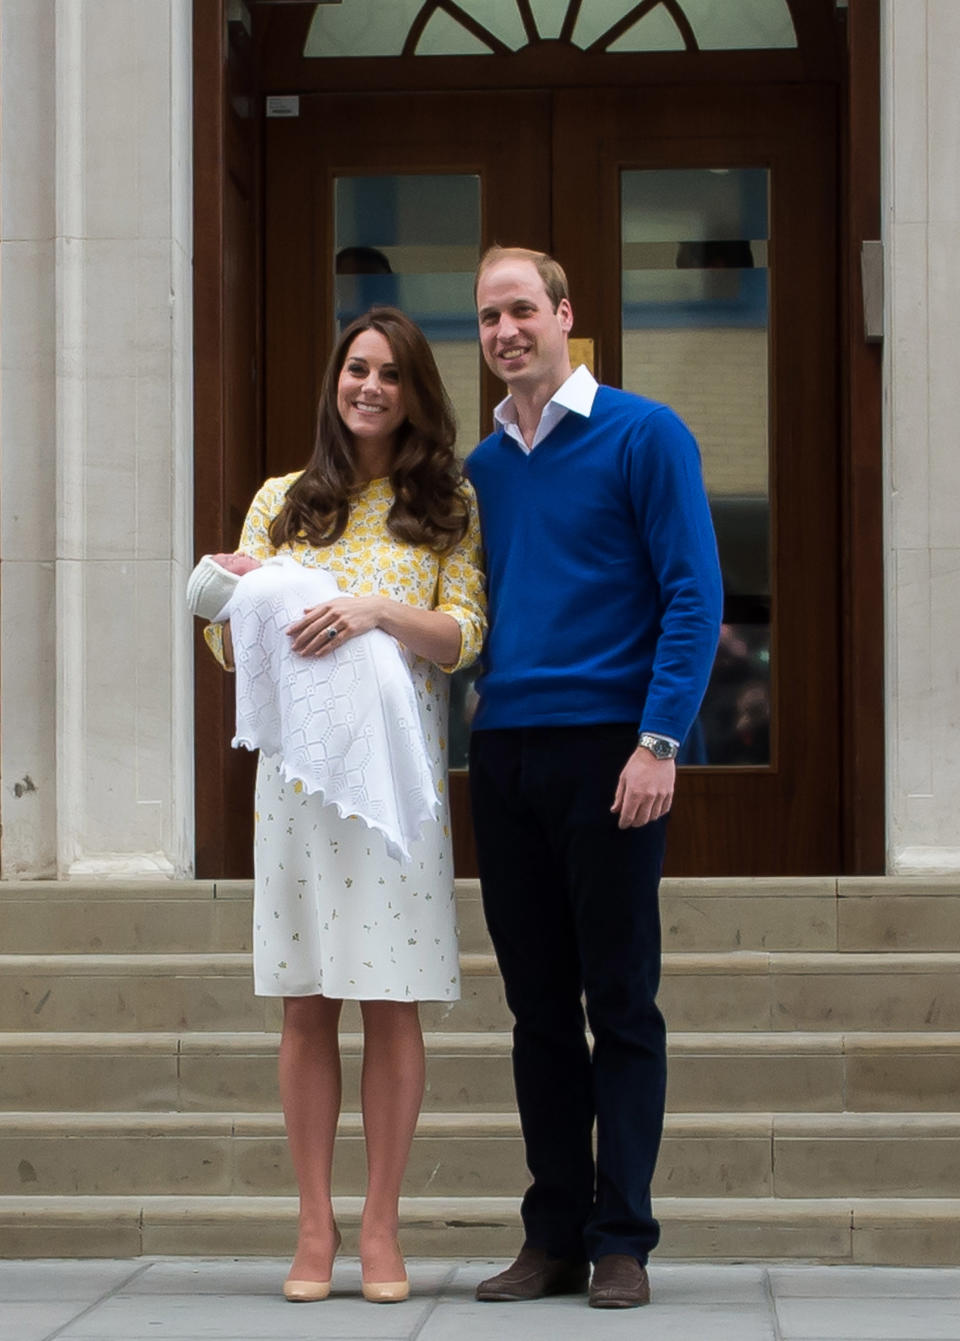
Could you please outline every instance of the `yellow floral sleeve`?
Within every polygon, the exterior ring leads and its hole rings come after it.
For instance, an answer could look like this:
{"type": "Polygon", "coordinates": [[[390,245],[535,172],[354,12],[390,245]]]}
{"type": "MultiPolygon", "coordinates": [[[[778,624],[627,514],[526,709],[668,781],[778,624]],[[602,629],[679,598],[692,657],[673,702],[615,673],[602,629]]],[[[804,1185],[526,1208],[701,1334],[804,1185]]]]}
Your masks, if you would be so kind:
{"type": "Polygon", "coordinates": [[[223,669],[233,672],[234,667],[226,663],[222,623],[211,623],[204,627],[203,636],[207,646],[223,669]]]}
{"type": "Polygon", "coordinates": [[[462,489],[470,508],[470,523],[466,534],[456,547],[440,559],[436,608],[457,620],[461,630],[460,656],[455,664],[440,668],[450,673],[469,666],[475,661],[481,650],[487,629],[485,587],[477,503],[472,486],[465,481],[462,489]]]}
{"type": "MultiPolygon", "coordinates": [[[[287,490],[301,472],[295,472],[287,476],[268,479],[257,492],[248,510],[243,526],[238,551],[262,562],[277,552],[269,537],[269,525],[282,506],[287,490]]],[[[224,648],[223,629],[222,623],[211,623],[204,628],[203,635],[208,647],[220,665],[227,671],[234,669],[226,664],[224,648]]]]}

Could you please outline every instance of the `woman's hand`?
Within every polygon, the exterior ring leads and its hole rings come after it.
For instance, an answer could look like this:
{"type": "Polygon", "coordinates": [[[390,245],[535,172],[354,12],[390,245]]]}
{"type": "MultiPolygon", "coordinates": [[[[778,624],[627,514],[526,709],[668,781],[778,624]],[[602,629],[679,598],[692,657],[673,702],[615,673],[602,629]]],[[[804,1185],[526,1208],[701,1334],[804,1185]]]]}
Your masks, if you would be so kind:
{"type": "Polygon", "coordinates": [[[379,627],[415,654],[432,661],[441,667],[454,665],[459,657],[461,641],[460,626],[452,616],[439,610],[425,610],[379,596],[341,597],[307,609],[303,618],[286,629],[293,641],[293,650],[302,656],[322,656],[352,638],[379,627]]]}
{"type": "Polygon", "coordinates": [[[293,650],[303,656],[322,656],[350,639],[379,627],[389,601],[381,596],[341,597],[307,609],[303,618],[286,629],[292,640],[293,650]]]}

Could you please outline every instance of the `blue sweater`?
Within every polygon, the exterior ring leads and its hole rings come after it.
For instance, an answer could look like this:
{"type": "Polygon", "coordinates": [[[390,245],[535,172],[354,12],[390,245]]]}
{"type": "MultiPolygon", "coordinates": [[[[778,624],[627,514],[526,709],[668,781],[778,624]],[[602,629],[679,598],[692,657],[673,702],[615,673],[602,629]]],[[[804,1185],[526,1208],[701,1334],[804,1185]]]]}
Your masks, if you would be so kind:
{"type": "Polygon", "coordinates": [[[709,677],[719,632],[722,592],[716,544],[702,479],[698,449],[690,432],[668,406],[600,385],[589,418],[572,410],[528,456],[502,429],[483,440],[469,458],[465,469],[476,490],[486,557],[491,627],[481,661],[475,729],[636,721],[640,729],[684,739],[696,715],[709,677]]]}

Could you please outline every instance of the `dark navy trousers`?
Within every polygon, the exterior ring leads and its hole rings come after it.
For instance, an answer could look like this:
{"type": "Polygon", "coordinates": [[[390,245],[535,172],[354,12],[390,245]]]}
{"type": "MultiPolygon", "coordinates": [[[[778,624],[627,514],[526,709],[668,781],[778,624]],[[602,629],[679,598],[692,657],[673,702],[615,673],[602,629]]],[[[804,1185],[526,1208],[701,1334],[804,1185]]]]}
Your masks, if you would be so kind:
{"type": "Polygon", "coordinates": [[[609,1253],[631,1254],[644,1264],[660,1233],[651,1209],[650,1188],[662,1131],[666,1077],[665,1025],[656,1003],[661,953],[658,889],[663,859],[666,819],[636,829],[620,830],[610,810],[619,773],[637,743],[635,723],[474,731],[471,742],[470,775],[473,813],[485,914],[515,1021],[513,1059],[517,1097],[532,1184],[523,1198],[522,1213],[527,1243],[557,1257],[594,1260],[609,1253]],[[592,1053],[586,1038],[583,1001],[594,1041],[592,1053]]]}

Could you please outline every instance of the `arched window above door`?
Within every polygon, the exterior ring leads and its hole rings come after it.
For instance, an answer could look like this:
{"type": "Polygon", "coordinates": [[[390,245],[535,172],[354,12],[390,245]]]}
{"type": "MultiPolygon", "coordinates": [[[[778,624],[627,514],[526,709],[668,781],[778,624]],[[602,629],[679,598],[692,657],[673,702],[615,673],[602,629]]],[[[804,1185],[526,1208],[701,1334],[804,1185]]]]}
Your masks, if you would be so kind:
{"type": "Polygon", "coordinates": [[[619,53],[795,49],[797,38],[788,0],[695,0],[541,0],[392,0],[388,6],[381,0],[329,0],[317,4],[302,53],[309,58],[504,55],[545,42],[561,42],[584,51],[619,53]]]}

